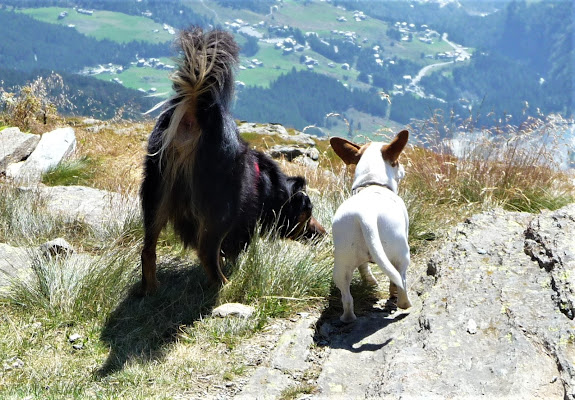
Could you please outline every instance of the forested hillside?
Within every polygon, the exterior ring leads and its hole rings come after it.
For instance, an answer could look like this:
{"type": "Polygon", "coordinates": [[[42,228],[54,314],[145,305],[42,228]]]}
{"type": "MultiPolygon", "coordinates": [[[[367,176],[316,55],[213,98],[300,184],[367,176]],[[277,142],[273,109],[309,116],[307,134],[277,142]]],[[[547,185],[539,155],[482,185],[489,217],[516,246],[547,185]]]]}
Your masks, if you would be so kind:
{"type": "MultiPolygon", "coordinates": [[[[170,1],[148,0],[0,0],[0,49],[3,87],[8,88],[23,84],[40,71],[55,71],[61,74],[80,105],[74,112],[86,112],[98,117],[114,116],[115,100],[106,105],[105,99],[129,99],[143,109],[155,101],[127,88],[137,89],[148,94],[159,93],[165,98],[169,93],[168,66],[159,68],[174,53],[170,42],[154,43],[148,39],[153,33],[152,23],[171,32],[162,37],[172,38],[175,30],[194,24],[206,28],[217,27],[233,32],[242,49],[234,114],[237,118],[257,122],[278,122],[301,129],[306,126],[330,127],[329,113],[339,113],[348,119],[356,111],[382,125],[398,123],[404,125],[439,113],[465,119],[471,111],[482,124],[490,124],[505,115],[510,123],[519,124],[528,116],[559,113],[566,117],[573,117],[573,3],[569,0],[545,1],[481,1],[461,0],[457,2],[342,0],[327,2],[316,0],[205,0],[201,2],[178,0],[170,1]],[[137,17],[146,27],[133,36],[143,39],[124,42],[100,26],[100,41],[89,30],[98,28],[99,18],[113,18],[112,24],[122,24],[126,16],[137,17]],[[81,29],[57,19],[59,10],[66,10],[75,16],[79,7],[96,11],[81,29]],[[59,7],[51,17],[41,17],[37,7],[59,7]],[[100,79],[78,79],[74,74],[84,70],[100,79]],[[95,104],[88,94],[98,99],[100,106],[91,111],[87,104],[95,104]],[[97,13],[106,10],[106,17],[97,13]]],[[[354,130],[363,122],[356,119],[354,130]]]]}
{"type": "Polygon", "coordinates": [[[337,0],[336,4],[361,9],[371,16],[391,21],[401,18],[409,23],[426,23],[441,32],[448,32],[450,40],[477,49],[469,64],[456,67],[449,71],[440,71],[422,78],[421,82],[426,91],[446,101],[454,107],[458,104],[482,109],[484,116],[494,110],[498,115],[509,114],[512,122],[519,123],[525,114],[535,115],[538,110],[544,114],[558,112],[566,116],[573,115],[573,70],[575,55],[573,47],[573,17],[575,9],[573,2],[564,0],[533,2],[518,1],[504,2],[489,2],[463,1],[442,6],[437,3],[420,4],[413,8],[409,2],[374,2],[366,0],[350,1],[337,0]],[[480,6],[484,12],[470,12],[480,6]]]}
{"type": "Polygon", "coordinates": [[[136,55],[143,57],[156,57],[170,55],[169,43],[151,44],[144,41],[140,41],[123,44],[108,40],[96,40],[88,36],[80,34],[74,29],[54,24],[45,23],[20,13],[6,10],[0,10],[0,30],[2,37],[0,44],[0,54],[2,54],[1,68],[11,69],[28,72],[37,69],[50,69],[67,72],[77,72],[84,67],[96,65],[109,62],[121,65],[126,65],[136,60],[136,55]]]}
{"type": "Polygon", "coordinates": [[[234,112],[243,119],[251,121],[287,121],[281,122],[300,129],[315,122],[319,126],[328,126],[326,115],[333,112],[342,113],[352,107],[372,115],[383,117],[387,110],[388,102],[382,99],[379,93],[374,90],[369,91],[349,90],[335,79],[308,71],[297,71],[293,69],[290,73],[280,77],[267,89],[254,87],[244,89],[239,92],[234,112]]]}

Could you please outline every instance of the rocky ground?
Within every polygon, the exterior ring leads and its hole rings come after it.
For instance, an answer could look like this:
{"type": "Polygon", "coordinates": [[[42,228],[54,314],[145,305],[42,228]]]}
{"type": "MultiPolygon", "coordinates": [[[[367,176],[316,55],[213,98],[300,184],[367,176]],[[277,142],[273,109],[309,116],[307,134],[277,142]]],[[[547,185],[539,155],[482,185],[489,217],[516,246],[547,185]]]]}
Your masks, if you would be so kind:
{"type": "Polygon", "coordinates": [[[299,398],[315,399],[396,398],[469,398],[566,399],[575,398],[575,323],[573,319],[574,303],[575,237],[575,204],[559,210],[535,215],[497,210],[477,215],[458,225],[451,233],[448,241],[429,261],[427,267],[420,275],[411,271],[415,304],[409,311],[392,313],[376,306],[349,325],[340,324],[336,316],[305,315],[282,335],[268,357],[256,368],[247,382],[242,384],[234,398],[245,399],[276,399],[283,390],[308,385],[314,388],[313,394],[301,394],[299,398]]]}

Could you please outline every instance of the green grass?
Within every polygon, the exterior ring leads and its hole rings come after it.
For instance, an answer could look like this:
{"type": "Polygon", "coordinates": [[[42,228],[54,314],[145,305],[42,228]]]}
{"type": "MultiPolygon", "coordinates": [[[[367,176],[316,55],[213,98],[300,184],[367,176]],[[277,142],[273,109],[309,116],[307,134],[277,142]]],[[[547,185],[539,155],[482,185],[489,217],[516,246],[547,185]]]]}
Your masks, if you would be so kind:
{"type": "MultiPolygon", "coordinates": [[[[392,41],[385,34],[388,27],[387,22],[371,18],[358,22],[353,19],[353,11],[343,11],[325,3],[310,3],[304,7],[300,2],[286,1],[274,15],[274,20],[246,10],[233,10],[219,6],[214,2],[208,1],[200,5],[196,2],[189,2],[196,12],[213,17],[212,9],[217,13],[220,22],[240,18],[251,23],[256,23],[264,19],[270,23],[294,26],[305,32],[314,31],[325,37],[333,37],[332,30],[356,31],[359,39],[368,38],[367,46],[379,43],[383,44],[387,56],[407,58],[423,66],[436,61],[420,58],[421,53],[429,54],[451,50],[450,46],[440,40],[430,45],[424,44],[415,39],[409,43],[398,42],[393,48],[388,44],[392,41]],[[344,16],[349,20],[343,23],[336,20],[340,16],[344,16]]],[[[100,39],[108,39],[120,42],[135,40],[146,40],[154,43],[172,41],[174,37],[163,30],[161,25],[153,22],[150,18],[131,16],[119,13],[96,10],[93,16],[82,15],[71,9],[53,7],[24,9],[23,12],[45,22],[56,23],[65,25],[74,24],[79,32],[100,39]],[[57,16],[61,11],[68,11],[68,17],[58,21],[57,16]]],[[[316,67],[315,71],[335,78],[352,86],[363,88],[365,86],[357,81],[358,71],[343,71],[338,64],[335,69],[327,66],[331,61],[310,50],[300,53],[283,56],[281,50],[274,49],[272,45],[260,42],[260,51],[249,59],[257,58],[264,63],[264,67],[239,71],[236,78],[250,86],[258,86],[266,88],[281,75],[287,73],[294,67],[299,70],[306,68],[298,62],[303,53],[319,60],[320,65],[316,67]]],[[[109,81],[115,78],[121,79],[125,87],[148,90],[154,86],[160,94],[170,93],[171,85],[167,78],[168,72],[145,68],[132,67],[117,75],[106,73],[96,75],[98,79],[109,81]]],[[[248,60],[242,60],[243,65],[248,65],[248,60]]]]}
{"type": "Polygon", "coordinates": [[[70,24],[75,25],[75,29],[81,33],[99,40],[106,39],[112,40],[120,43],[124,43],[136,40],[157,43],[172,41],[174,37],[164,30],[162,25],[155,22],[148,18],[139,16],[132,16],[121,13],[99,10],[95,10],[92,16],[81,14],[70,8],[48,7],[44,8],[39,8],[23,9],[22,12],[32,17],[42,21],[66,26],[70,24]],[[59,20],[58,15],[64,11],[68,11],[68,16],[59,20]]]}
{"type": "Polygon", "coordinates": [[[96,167],[97,161],[87,157],[81,157],[79,158],[63,162],[46,172],[42,177],[42,183],[51,186],[86,185],[90,183],[95,174],[94,168],[96,167]]]}
{"type": "Polygon", "coordinates": [[[145,298],[139,297],[139,256],[142,234],[139,218],[135,218],[125,225],[104,235],[96,235],[88,229],[76,231],[73,236],[69,224],[47,213],[41,196],[33,192],[23,192],[9,186],[0,186],[0,241],[35,247],[49,238],[63,236],[77,248],[91,251],[87,254],[57,259],[35,258],[29,279],[15,281],[11,291],[0,294],[0,360],[6,365],[17,365],[4,370],[0,383],[0,398],[89,398],[97,395],[106,398],[125,398],[126,391],[135,399],[164,398],[166,393],[184,393],[204,384],[200,377],[209,376],[216,382],[231,380],[248,372],[241,343],[259,333],[272,318],[285,317],[321,304],[331,291],[331,247],[329,238],[313,246],[275,238],[269,235],[257,235],[236,264],[225,267],[230,283],[221,290],[209,284],[202,268],[192,253],[182,251],[169,231],[162,235],[159,251],[158,276],[162,286],[156,295],[145,298]],[[242,302],[256,306],[256,313],[249,319],[209,318],[212,307],[225,302],[242,302]],[[73,333],[81,336],[73,344],[69,338],[73,333]]]}

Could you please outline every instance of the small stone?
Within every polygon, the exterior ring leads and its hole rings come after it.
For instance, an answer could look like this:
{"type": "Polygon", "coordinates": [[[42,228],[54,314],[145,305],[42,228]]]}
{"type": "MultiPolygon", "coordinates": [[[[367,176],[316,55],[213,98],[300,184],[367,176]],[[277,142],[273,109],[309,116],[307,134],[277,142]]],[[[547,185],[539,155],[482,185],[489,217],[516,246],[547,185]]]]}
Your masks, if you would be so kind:
{"type": "Polygon", "coordinates": [[[476,334],[477,332],[477,324],[473,319],[469,319],[468,323],[467,324],[467,332],[471,334],[476,334]]]}
{"type": "Polygon", "coordinates": [[[45,257],[49,258],[58,257],[56,256],[66,257],[75,252],[74,248],[65,239],[61,238],[56,238],[56,239],[49,241],[45,243],[40,246],[40,250],[45,257]]]}
{"type": "Polygon", "coordinates": [[[212,316],[222,317],[233,316],[237,316],[241,317],[246,318],[250,317],[255,311],[254,307],[249,306],[238,303],[228,303],[220,306],[216,308],[212,311],[212,316]]]}
{"type": "Polygon", "coordinates": [[[483,255],[487,254],[487,251],[486,250],[482,248],[478,248],[477,251],[478,254],[483,255]]]}
{"type": "Polygon", "coordinates": [[[24,362],[22,360],[17,357],[13,357],[9,359],[8,358],[7,363],[4,364],[4,370],[9,371],[9,370],[22,368],[24,366],[24,362]]]}
{"type": "Polygon", "coordinates": [[[77,334],[71,334],[68,338],[69,342],[72,343],[76,342],[77,341],[81,338],[81,335],[77,334]]]}
{"type": "Polygon", "coordinates": [[[72,346],[75,350],[79,350],[83,349],[84,346],[83,343],[76,343],[72,346]]]}

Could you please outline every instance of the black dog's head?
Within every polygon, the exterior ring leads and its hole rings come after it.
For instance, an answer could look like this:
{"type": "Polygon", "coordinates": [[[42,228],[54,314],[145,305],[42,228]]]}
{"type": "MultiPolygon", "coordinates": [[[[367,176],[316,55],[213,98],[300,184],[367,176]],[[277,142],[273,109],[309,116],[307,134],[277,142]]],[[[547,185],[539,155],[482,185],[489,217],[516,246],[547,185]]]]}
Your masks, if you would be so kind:
{"type": "Polygon", "coordinates": [[[306,185],[305,178],[297,176],[287,178],[287,183],[289,194],[289,199],[282,209],[280,217],[282,236],[295,240],[304,239],[309,239],[324,235],[326,232],[319,222],[312,216],[313,205],[309,197],[305,191],[306,185]]]}

